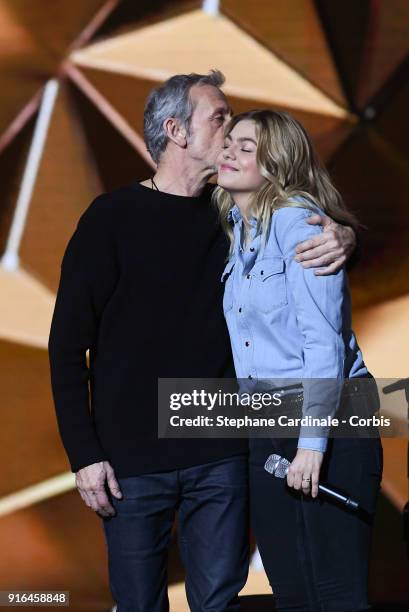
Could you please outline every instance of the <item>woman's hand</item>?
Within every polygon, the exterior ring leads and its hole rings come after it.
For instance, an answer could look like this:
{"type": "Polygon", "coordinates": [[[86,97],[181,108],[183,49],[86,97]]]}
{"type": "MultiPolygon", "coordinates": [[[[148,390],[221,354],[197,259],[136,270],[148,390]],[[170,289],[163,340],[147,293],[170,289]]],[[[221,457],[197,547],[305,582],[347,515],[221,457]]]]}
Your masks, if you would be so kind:
{"type": "Polygon", "coordinates": [[[287,485],[297,490],[301,490],[306,495],[311,494],[314,499],[318,494],[319,476],[324,454],[322,452],[313,450],[299,448],[295,457],[288,469],[287,478],[287,485]]]}

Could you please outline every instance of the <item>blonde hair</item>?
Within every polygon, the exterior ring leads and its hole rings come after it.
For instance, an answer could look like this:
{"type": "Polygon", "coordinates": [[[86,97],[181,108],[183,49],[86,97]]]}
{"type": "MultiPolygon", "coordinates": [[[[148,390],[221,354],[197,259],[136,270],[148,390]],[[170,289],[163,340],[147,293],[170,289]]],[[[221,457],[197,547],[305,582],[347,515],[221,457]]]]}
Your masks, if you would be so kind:
{"type": "MultiPolygon", "coordinates": [[[[298,196],[311,201],[335,221],[350,226],[356,231],[360,225],[355,215],[346,208],[340,194],[334,186],[328,173],[320,162],[309,137],[303,126],[289,113],[269,110],[252,110],[234,116],[225,128],[226,137],[241,120],[254,120],[258,141],[256,155],[258,168],[265,181],[259,189],[251,195],[250,209],[257,220],[257,233],[262,233],[265,240],[268,235],[272,215],[276,209],[288,206],[308,208],[318,212],[304,200],[302,202],[291,199],[298,196]]],[[[228,214],[234,203],[230,194],[218,185],[214,190],[212,197],[214,204],[218,207],[222,226],[230,240],[230,256],[232,253],[234,240],[232,227],[228,220],[228,214]]]]}

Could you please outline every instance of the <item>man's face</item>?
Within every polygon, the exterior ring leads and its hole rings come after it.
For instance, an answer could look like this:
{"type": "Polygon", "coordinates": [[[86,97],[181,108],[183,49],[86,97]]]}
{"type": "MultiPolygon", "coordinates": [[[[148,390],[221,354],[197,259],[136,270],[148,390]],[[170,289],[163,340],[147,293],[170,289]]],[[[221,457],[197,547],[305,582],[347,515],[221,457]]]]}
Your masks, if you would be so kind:
{"type": "Polygon", "coordinates": [[[200,162],[204,169],[210,169],[216,172],[216,160],[223,146],[224,136],[224,128],[231,116],[231,110],[223,93],[216,87],[209,85],[194,85],[190,91],[190,97],[194,108],[190,124],[190,134],[188,137],[188,152],[191,158],[200,162]]]}

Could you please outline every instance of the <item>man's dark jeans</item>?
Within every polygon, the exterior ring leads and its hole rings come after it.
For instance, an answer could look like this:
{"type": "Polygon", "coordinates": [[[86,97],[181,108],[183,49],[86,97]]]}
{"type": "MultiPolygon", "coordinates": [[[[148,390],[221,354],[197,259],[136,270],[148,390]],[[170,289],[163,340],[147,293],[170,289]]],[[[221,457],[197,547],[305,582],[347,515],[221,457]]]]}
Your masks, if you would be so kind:
{"type": "Polygon", "coordinates": [[[119,612],[163,612],[169,610],[167,591],[167,555],[175,513],[178,512],[178,535],[180,551],[186,572],[186,592],[191,612],[216,612],[241,610],[237,595],[247,580],[249,555],[248,542],[248,462],[245,454],[206,464],[172,471],[118,479],[123,495],[123,499],[109,498],[116,510],[116,516],[102,519],[108,548],[110,587],[119,612]]]}

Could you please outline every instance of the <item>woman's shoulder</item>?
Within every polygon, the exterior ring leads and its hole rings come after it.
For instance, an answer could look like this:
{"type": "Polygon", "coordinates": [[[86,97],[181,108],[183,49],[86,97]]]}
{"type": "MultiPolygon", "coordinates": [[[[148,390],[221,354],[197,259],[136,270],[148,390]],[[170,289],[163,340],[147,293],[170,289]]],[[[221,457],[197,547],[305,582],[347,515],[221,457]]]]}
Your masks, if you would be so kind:
{"type": "Polygon", "coordinates": [[[296,222],[316,214],[324,215],[325,213],[323,209],[318,206],[315,202],[303,196],[296,195],[291,197],[290,199],[279,208],[275,209],[272,216],[272,221],[275,225],[286,226],[291,225],[296,222]]]}
{"type": "Polygon", "coordinates": [[[301,198],[297,196],[297,200],[292,198],[293,203],[279,208],[274,211],[272,219],[272,230],[271,234],[275,237],[281,249],[286,251],[295,244],[315,235],[319,234],[323,231],[321,225],[313,225],[307,222],[308,218],[315,214],[325,214],[323,210],[309,200],[301,201],[301,198]]]}
{"type": "Polygon", "coordinates": [[[313,200],[306,197],[299,195],[295,195],[297,196],[292,196],[280,206],[280,208],[276,209],[273,214],[280,213],[284,216],[306,216],[317,213],[324,214],[324,210],[313,200]]]}

